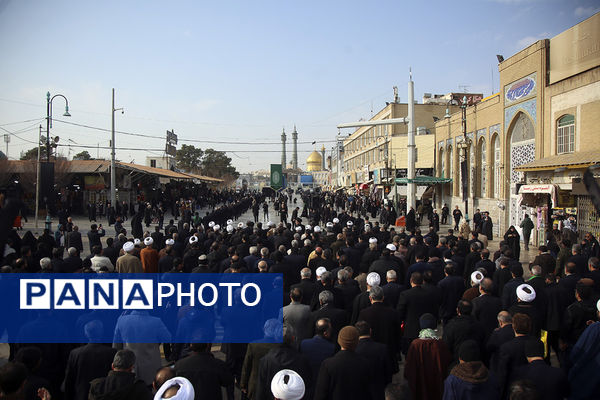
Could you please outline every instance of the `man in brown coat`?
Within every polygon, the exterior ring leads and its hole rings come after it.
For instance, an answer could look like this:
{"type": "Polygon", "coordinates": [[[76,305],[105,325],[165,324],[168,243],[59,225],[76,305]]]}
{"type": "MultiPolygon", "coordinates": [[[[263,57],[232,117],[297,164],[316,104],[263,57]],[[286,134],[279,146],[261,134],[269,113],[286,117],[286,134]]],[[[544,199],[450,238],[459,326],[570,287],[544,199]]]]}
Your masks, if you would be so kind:
{"type": "Polygon", "coordinates": [[[140,257],[142,265],[144,272],[149,273],[158,273],[158,266],[159,256],[157,250],[153,248],[153,238],[149,236],[144,239],[144,243],[145,247],[140,251],[140,257]]]}
{"type": "Polygon", "coordinates": [[[117,259],[116,266],[116,271],[119,273],[143,273],[144,271],[140,259],[131,254],[135,248],[134,244],[131,242],[126,242],[123,247],[125,254],[117,259]]]}

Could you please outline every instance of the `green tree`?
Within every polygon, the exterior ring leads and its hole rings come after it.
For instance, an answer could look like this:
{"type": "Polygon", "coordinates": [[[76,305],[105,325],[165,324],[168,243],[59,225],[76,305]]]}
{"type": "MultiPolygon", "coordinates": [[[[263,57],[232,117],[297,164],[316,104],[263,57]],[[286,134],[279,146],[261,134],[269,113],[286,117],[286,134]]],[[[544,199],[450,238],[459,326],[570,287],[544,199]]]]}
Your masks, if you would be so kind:
{"type": "Polygon", "coordinates": [[[91,160],[92,158],[88,151],[85,150],[81,152],[76,154],[73,156],[73,160],[91,160]]]}
{"type": "Polygon", "coordinates": [[[178,168],[185,171],[192,172],[199,172],[202,167],[202,159],[204,152],[199,148],[194,147],[193,145],[189,145],[183,144],[180,149],[176,151],[176,163],[178,168]]]}
{"type": "MultiPolygon", "coordinates": [[[[23,153],[22,154],[20,158],[22,160],[37,160],[38,154],[38,147],[35,147],[30,149],[23,153]]],[[[41,146],[40,149],[40,160],[42,161],[46,161],[46,158],[47,150],[46,146],[41,146]]]]}
{"type": "Polygon", "coordinates": [[[209,148],[205,150],[203,159],[202,160],[202,174],[208,176],[219,178],[222,178],[228,176],[233,177],[235,180],[239,175],[235,167],[231,165],[232,159],[226,155],[226,153],[209,148]]]}

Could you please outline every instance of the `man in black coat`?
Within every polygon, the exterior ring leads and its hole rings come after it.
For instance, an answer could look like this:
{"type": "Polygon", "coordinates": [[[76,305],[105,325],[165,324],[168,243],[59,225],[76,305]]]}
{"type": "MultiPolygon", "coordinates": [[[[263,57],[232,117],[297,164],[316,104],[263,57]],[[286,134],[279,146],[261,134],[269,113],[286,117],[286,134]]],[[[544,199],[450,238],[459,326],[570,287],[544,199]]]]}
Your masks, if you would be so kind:
{"type": "Polygon", "coordinates": [[[553,273],[555,269],[556,265],[556,261],[554,257],[550,253],[548,247],[544,245],[538,247],[539,253],[535,258],[531,265],[538,265],[542,267],[542,276],[546,276],[549,273],[553,273]]]}
{"type": "Polygon", "coordinates": [[[66,242],[68,247],[73,247],[77,249],[80,253],[83,251],[82,239],[81,234],[77,225],[74,225],[72,231],[67,233],[67,238],[66,242]]]}
{"type": "Polygon", "coordinates": [[[441,300],[440,311],[443,324],[447,324],[450,319],[456,315],[456,305],[461,298],[465,290],[465,286],[463,278],[455,274],[454,264],[449,263],[444,267],[445,278],[440,281],[437,285],[441,292],[441,300]]]}
{"type": "Polygon", "coordinates": [[[356,282],[357,281],[352,280],[349,272],[344,269],[340,269],[337,273],[337,282],[336,287],[340,292],[343,299],[344,304],[344,308],[348,313],[352,313],[352,310],[354,298],[360,294],[360,289],[356,282]]]}
{"type": "Polygon", "coordinates": [[[447,344],[455,362],[458,362],[458,350],[461,344],[466,340],[475,340],[482,350],[484,347],[485,333],[482,325],[471,315],[472,311],[472,305],[470,301],[466,300],[459,300],[457,307],[457,316],[451,319],[444,328],[443,333],[443,341],[447,344]]]}
{"type": "Polygon", "coordinates": [[[372,378],[369,362],[355,352],[359,342],[359,332],[354,326],[346,326],[340,332],[338,340],[341,350],[334,356],[324,361],[321,365],[317,381],[314,400],[371,400],[372,398],[370,389],[372,378]]]}
{"type": "Polygon", "coordinates": [[[96,224],[91,224],[91,230],[87,233],[90,247],[90,253],[92,250],[93,246],[98,245],[98,246],[103,247],[101,241],[101,237],[105,236],[105,232],[101,223],[98,227],[96,224]]]}
{"type": "Polygon", "coordinates": [[[486,356],[487,364],[490,366],[490,370],[497,369],[498,359],[498,351],[501,346],[515,337],[514,331],[512,325],[512,317],[508,311],[502,311],[497,315],[498,326],[492,333],[486,344],[486,356]]]}
{"type": "Polygon", "coordinates": [[[177,375],[187,378],[193,385],[195,393],[201,394],[203,399],[218,400],[222,399],[221,388],[232,386],[234,382],[233,376],[226,366],[225,362],[215,358],[211,352],[211,343],[196,343],[190,345],[191,355],[177,361],[174,367],[177,375]]]}
{"type": "Polygon", "coordinates": [[[406,354],[411,341],[418,337],[420,329],[419,318],[426,313],[430,313],[434,315],[438,315],[439,301],[437,298],[431,296],[429,292],[422,287],[423,283],[423,276],[417,272],[410,276],[410,282],[411,288],[401,293],[399,297],[397,308],[399,315],[399,320],[404,322],[404,332],[402,340],[402,352],[406,354]]]}
{"type": "Polygon", "coordinates": [[[498,378],[499,384],[503,399],[508,387],[510,374],[516,367],[527,364],[527,360],[525,356],[525,346],[528,341],[532,339],[530,335],[532,325],[531,320],[527,315],[518,313],[513,316],[512,325],[515,335],[513,339],[501,345],[498,351],[498,361],[496,365],[492,365],[492,371],[498,378]]]}
{"type": "Polygon", "coordinates": [[[372,338],[372,331],[367,321],[358,321],[355,325],[359,333],[359,342],[355,351],[359,355],[363,357],[367,360],[372,376],[371,389],[372,399],[384,400],[385,396],[385,387],[392,382],[392,376],[398,369],[398,365],[388,348],[384,344],[376,342],[372,338]]]}
{"type": "Polygon", "coordinates": [[[74,272],[82,268],[82,260],[79,254],[80,254],[78,249],[74,247],[69,247],[68,252],[67,250],[68,255],[63,261],[63,265],[64,269],[70,272],[74,272]]]}
{"type": "Polygon", "coordinates": [[[151,392],[142,379],[137,379],[133,370],[136,360],[135,354],[130,350],[123,349],[117,352],[114,357],[112,364],[112,368],[107,377],[95,379],[90,382],[89,400],[95,400],[99,399],[108,400],[120,400],[125,399],[150,400],[154,397],[151,392]]]}
{"type": "Polygon", "coordinates": [[[475,265],[475,270],[482,268],[486,271],[486,277],[492,278],[496,270],[496,266],[494,262],[489,259],[490,253],[488,249],[483,249],[480,253],[481,260],[478,261],[475,265]]]}
{"type": "Polygon", "coordinates": [[[582,249],[580,244],[574,244],[572,247],[572,257],[568,258],[567,262],[573,262],[576,266],[576,273],[580,275],[584,275],[588,271],[587,258],[586,256],[582,254],[582,249]]]}
{"type": "Polygon", "coordinates": [[[298,287],[302,292],[302,299],[301,303],[306,305],[310,305],[311,300],[316,289],[316,284],[311,278],[312,273],[309,267],[301,269],[300,273],[301,279],[300,283],[295,284],[290,287],[290,291],[298,287]]]}
{"type": "Polygon", "coordinates": [[[345,326],[349,324],[350,320],[350,315],[345,310],[335,307],[333,294],[330,291],[326,290],[319,294],[319,299],[320,307],[318,310],[311,312],[312,320],[312,325],[314,328],[316,321],[322,318],[329,318],[332,326],[332,333],[331,337],[334,342],[337,338],[338,332],[345,326]]]}
{"type": "MultiPolygon", "coordinates": [[[[91,343],[74,349],[69,354],[64,384],[65,388],[65,398],[71,400],[87,400],[90,387],[90,383],[93,379],[104,377],[111,367],[115,353],[118,351],[107,345],[96,343],[91,343]]],[[[92,342],[97,342],[102,334],[103,326],[100,321],[94,320],[87,323],[84,327],[84,331],[87,338],[92,342]]]]}
{"type": "Polygon", "coordinates": [[[523,276],[523,270],[522,266],[518,265],[513,265],[510,267],[512,279],[510,280],[504,285],[501,298],[502,300],[503,309],[508,310],[511,306],[517,302],[517,295],[516,291],[519,286],[524,283],[523,276]]]}
{"type": "Polygon", "coordinates": [[[276,373],[283,369],[289,369],[294,371],[302,377],[305,387],[305,393],[311,393],[314,384],[311,380],[312,375],[309,360],[294,347],[295,339],[293,329],[289,328],[284,328],[283,337],[283,343],[272,349],[260,360],[257,385],[256,400],[271,400],[273,397],[271,391],[271,382],[276,373]]]}
{"type": "MultiPolygon", "coordinates": [[[[380,282],[385,282],[386,276],[387,271],[391,269],[395,270],[398,275],[401,269],[397,261],[399,259],[391,257],[389,248],[386,247],[382,250],[380,258],[376,260],[372,263],[368,269],[369,273],[373,272],[377,272],[380,278],[380,282]]],[[[403,279],[403,276],[400,277],[403,279]]]]}
{"type": "Polygon", "coordinates": [[[533,382],[538,392],[539,399],[550,400],[560,400],[568,397],[569,393],[569,383],[566,375],[563,369],[550,366],[544,360],[544,344],[540,340],[532,339],[525,344],[525,354],[528,364],[517,367],[512,372],[512,381],[517,380],[527,380],[533,382]]]}
{"type": "Polygon", "coordinates": [[[371,336],[374,341],[387,345],[389,353],[394,361],[394,373],[398,372],[398,369],[395,355],[397,354],[399,349],[400,325],[397,312],[393,309],[384,305],[384,299],[383,288],[376,286],[370,289],[369,295],[372,306],[362,310],[359,315],[358,321],[366,321],[371,329],[371,336]]]}
{"type": "Polygon", "coordinates": [[[479,285],[480,296],[472,300],[473,308],[473,315],[482,325],[484,329],[486,340],[487,340],[498,325],[497,317],[499,312],[502,310],[502,303],[500,299],[492,294],[493,286],[493,281],[489,278],[484,278],[479,285]]]}

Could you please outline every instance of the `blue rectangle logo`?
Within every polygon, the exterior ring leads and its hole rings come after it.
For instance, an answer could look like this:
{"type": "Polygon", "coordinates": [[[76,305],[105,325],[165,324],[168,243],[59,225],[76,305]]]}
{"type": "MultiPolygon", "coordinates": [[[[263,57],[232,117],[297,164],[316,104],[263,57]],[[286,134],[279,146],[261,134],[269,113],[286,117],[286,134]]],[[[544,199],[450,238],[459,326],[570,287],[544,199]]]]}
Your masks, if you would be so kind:
{"type": "Polygon", "coordinates": [[[215,342],[219,343],[278,342],[281,337],[283,291],[281,274],[194,274],[178,273],[156,274],[1,274],[0,279],[0,321],[4,321],[10,343],[186,343],[215,342]],[[94,321],[94,329],[86,329],[87,324],[94,321]],[[273,326],[279,327],[279,332],[273,332],[273,326]],[[266,335],[265,324],[270,326],[266,335]]]}

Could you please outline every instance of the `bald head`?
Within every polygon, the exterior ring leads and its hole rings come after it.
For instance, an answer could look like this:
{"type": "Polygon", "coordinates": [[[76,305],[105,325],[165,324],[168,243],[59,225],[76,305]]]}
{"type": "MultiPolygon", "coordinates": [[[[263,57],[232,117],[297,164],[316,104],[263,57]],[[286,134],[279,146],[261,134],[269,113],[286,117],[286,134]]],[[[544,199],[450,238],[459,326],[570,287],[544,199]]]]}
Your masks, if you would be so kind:
{"type": "Polygon", "coordinates": [[[512,323],[512,318],[511,314],[507,311],[502,311],[498,314],[497,318],[499,323],[499,327],[501,328],[507,325],[512,323]]]}
{"type": "Polygon", "coordinates": [[[154,389],[158,391],[163,384],[170,379],[174,378],[175,376],[175,372],[172,368],[168,367],[163,367],[159,369],[158,369],[153,382],[152,384],[154,389]]]}

